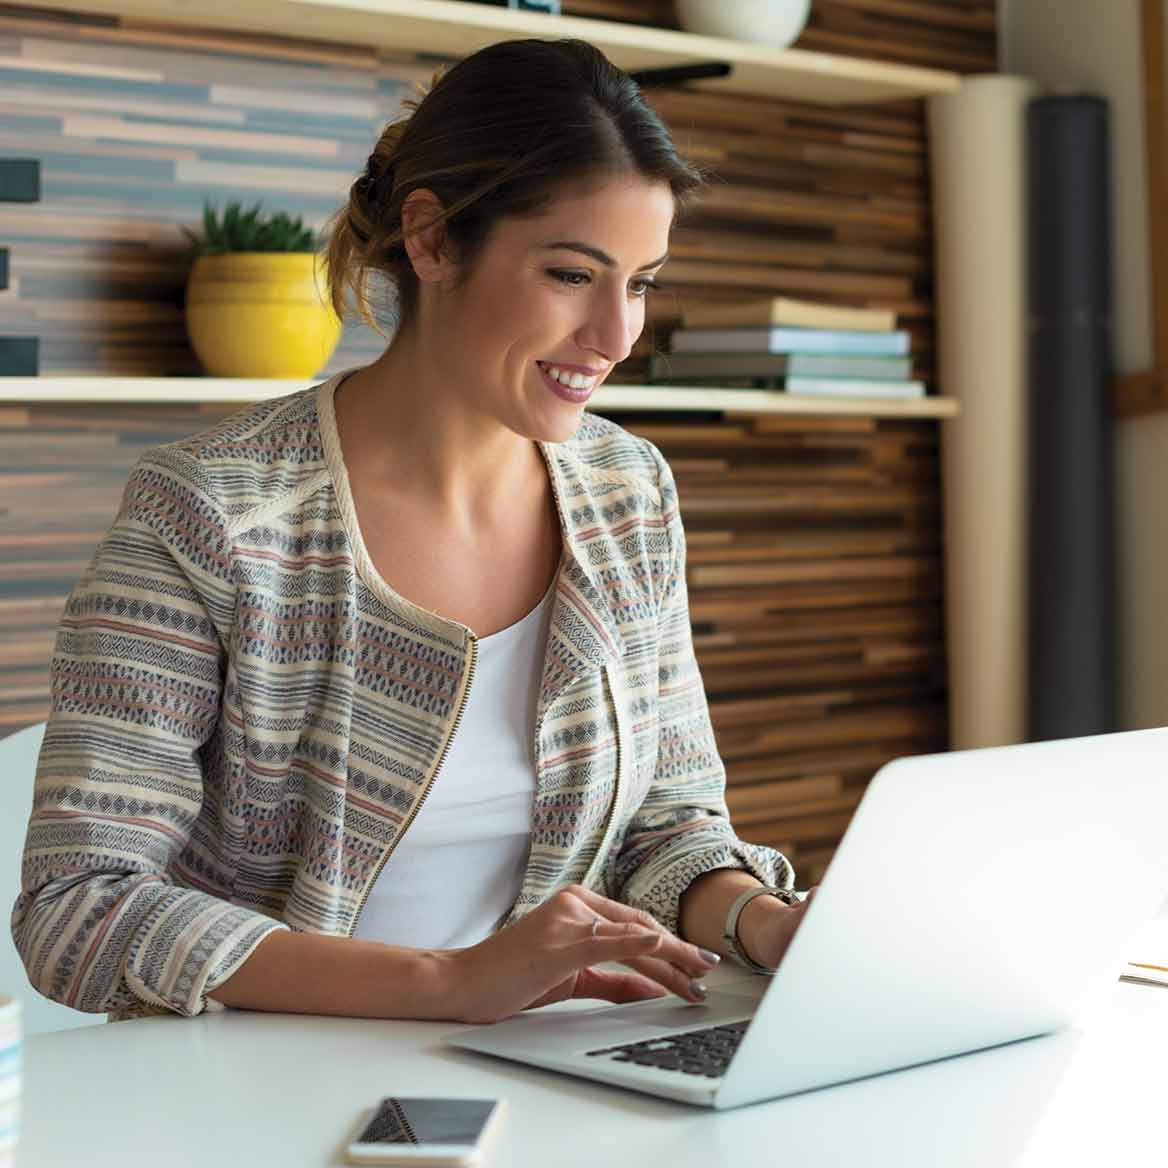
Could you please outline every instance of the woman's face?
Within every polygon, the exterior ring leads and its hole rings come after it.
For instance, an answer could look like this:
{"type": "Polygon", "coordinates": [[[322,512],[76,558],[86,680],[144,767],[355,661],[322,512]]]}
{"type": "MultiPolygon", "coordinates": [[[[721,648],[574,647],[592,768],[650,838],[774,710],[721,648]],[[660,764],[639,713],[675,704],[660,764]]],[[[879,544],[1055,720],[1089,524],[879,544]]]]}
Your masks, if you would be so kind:
{"type": "Polygon", "coordinates": [[[667,183],[649,183],[638,177],[622,177],[556,199],[546,211],[532,218],[507,218],[495,226],[466,283],[452,293],[449,305],[459,343],[451,353],[477,406],[520,435],[554,442],[569,439],[579,426],[587,401],[616,365],[626,357],[644,327],[646,300],[653,275],[665,260],[674,210],[673,196],[667,183]]]}

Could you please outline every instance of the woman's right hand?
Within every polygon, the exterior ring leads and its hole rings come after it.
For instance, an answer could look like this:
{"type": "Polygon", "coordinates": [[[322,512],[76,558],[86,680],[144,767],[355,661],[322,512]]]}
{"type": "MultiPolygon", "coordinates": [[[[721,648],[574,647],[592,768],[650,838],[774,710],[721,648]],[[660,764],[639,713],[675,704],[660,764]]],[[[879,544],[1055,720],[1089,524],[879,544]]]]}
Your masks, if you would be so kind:
{"type": "Polygon", "coordinates": [[[477,945],[448,953],[454,981],[452,993],[459,1021],[486,1023],[500,1020],[526,1009],[574,997],[626,1002],[660,997],[669,990],[694,1003],[704,1000],[705,990],[695,984],[717,964],[717,958],[667,932],[651,915],[606,898],[580,885],[569,885],[528,914],[477,945]],[[636,971],[628,973],[593,969],[594,963],[619,962],[636,971]]]}

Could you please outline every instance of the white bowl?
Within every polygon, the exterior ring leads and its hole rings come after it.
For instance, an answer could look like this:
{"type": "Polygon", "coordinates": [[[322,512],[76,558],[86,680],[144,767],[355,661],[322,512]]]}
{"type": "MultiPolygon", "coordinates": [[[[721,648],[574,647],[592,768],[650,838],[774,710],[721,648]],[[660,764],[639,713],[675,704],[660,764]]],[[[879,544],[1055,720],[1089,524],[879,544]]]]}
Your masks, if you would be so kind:
{"type": "Polygon", "coordinates": [[[811,0],[676,0],[677,15],[683,30],[695,33],[763,44],[771,47],[786,48],[796,39],[806,24],[809,15],[811,0]]]}

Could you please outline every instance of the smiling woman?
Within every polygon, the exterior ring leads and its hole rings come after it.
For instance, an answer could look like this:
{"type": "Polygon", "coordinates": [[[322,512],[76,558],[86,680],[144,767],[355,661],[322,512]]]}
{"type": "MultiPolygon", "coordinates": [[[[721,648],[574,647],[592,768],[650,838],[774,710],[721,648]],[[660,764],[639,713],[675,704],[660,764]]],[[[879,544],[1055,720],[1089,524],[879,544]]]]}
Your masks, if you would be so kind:
{"type": "Polygon", "coordinates": [[[582,408],[644,328],[644,298],[667,255],[674,216],[700,183],[630,79],[582,41],[515,41],[492,46],[453,66],[403,120],[387,127],[332,225],[328,256],[334,306],[372,318],[371,275],[392,290],[397,329],[380,358],[306,390],[251,407],[186,440],[149,451],[134,470],[115,523],[65,606],[53,662],[53,692],[12,930],[33,984],[47,996],[114,1017],[235,1007],[365,1016],[489,1020],[573,995],[624,1001],[674,992],[696,1002],[719,952],[773,968],[802,917],[782,854],[738,840],[727,818],[725,781],[691,640],[682,525],[673,475],[657,447],[582,408]],[[592,968],[609,960],[627,965],[625,974],[592,968]]]}

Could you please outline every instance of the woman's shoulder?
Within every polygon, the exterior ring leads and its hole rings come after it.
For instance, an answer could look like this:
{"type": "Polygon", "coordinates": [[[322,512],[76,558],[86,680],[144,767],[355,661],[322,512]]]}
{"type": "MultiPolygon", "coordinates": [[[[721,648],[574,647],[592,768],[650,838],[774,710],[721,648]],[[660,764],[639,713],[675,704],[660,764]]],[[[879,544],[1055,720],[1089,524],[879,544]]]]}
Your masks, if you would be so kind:
{"type": "Polygon", "coordinates": [[[647,489],[654,495],[660,494],[666,482],[671,482],[672,477],[664,456],[651,441],[630,432],[613,420],[587,412],[573,437],[562,445],[578,463],[585,473],[611,478],[619,476],[647,489]]]}
{"type": "Polygon", "coordinates": [[[167,447],[208,466],[223,459],[260,464],[269,464],[282,458],[292,457],[300,463],[313,454],[322,455],[316,403],[319,385],[245,406],[202,430],[171,443],[167,447]]]}
{"type": "Polygon", "coordinates": [[[142,456],[138,469],[149,468],[154,473],[170,474],[202,495],[225,516],[237,516],[261,504],[266,509],[282,498],[295,494],[305,483],[319,479],[327,470],[317,414],[317,385],[243,407],[202,430],[172,442],[151,448],[142,456]]]}

